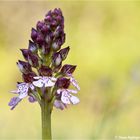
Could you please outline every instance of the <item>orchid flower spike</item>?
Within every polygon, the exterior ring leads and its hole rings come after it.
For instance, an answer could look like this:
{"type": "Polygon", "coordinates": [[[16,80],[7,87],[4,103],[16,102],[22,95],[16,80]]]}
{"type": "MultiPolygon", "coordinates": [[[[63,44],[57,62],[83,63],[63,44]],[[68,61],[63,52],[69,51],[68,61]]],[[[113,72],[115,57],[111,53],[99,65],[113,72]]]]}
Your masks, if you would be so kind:
{"type": "Polygon", "coordinates": [[[50,11],[45,15],[44,19],[37,22],[35,27],[31,29],[31,38],[29,41],[28,47],[24,49],[20,49],[22,54],[25,61],[21,60],[17,61],[17,65],[22,75],[23,82],[18,84],[17,85],[17,90],[11,92],[19,95],[12,98],[9,103],[9,107],[10,105],[13,110],[21,100],[29,96],[28,100],[32,103],[36,101],[41,105],[44,100],[49,102],[57,108],[62,110],[67,107],[68,104],[76,104],[80,102],[79,98],[73,95],[77,93],[80,89],[79,85],[73,76],[73,74],[76,68],[76,65],[72,65],[68,64],[63,65],[63,61],[67,58],[70,50],[70,46],[62,48],[62,46],[65,42],[65,37],[66,35],[64,31],[64,18],[61,9],[57,8],[50,11]],[[75,88],[75,90],[69,88],[71,83],[75,88]]]}

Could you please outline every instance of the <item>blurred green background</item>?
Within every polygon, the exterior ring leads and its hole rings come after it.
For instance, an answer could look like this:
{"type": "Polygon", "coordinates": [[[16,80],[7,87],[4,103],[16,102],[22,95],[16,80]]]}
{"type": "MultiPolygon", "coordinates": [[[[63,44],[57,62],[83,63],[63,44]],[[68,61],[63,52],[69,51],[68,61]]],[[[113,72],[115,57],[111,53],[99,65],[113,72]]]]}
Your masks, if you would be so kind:
{"type": "Polygon", "coordinates": [[[32,140],[41,138],[41,124],[40,109],[38,103],[30,104],[28,100],[24,100],[18,105],[14,111],[11,111],[7,104],[13,95],[9,91],[16,88],[16,82],[21,80],[21,75],[16,65],[16,61],[19,59],[23,59],[19,49],[22,48],[27,48],[31,30],[31,27],[34,27],[37,21],[42,19],[48,10],[58,7],[62,9],[65,19],[66,42],[63,47],[71,46],[71,51],[65,63],[77,64],[78,66],[74,75],[79,82],[81,89],[78,95],[81,101],[78,105],[69,107],[67,110],[61,111],[54,109],[52,117],[52,130],[54,139],[74,140],[103,139],[114,139],[115,136],[140,136],[140,1],[130,1],[41,1],[30,1],[24,2],[20,1],[2,2],[1,0],[0,5],[0,139],[5,140],[9,139],[18,140],[23,140],[28,139],[32,140]]]}

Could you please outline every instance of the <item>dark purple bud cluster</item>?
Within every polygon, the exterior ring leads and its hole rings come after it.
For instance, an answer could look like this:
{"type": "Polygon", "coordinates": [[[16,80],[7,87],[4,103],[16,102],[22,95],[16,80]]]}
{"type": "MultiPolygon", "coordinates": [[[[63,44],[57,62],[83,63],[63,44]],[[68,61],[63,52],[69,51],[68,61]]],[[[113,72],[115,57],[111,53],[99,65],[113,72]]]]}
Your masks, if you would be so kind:
{"type": "Polygon", "coordinates": [[[21,49],[22,54],[24,58],[27,62],[26,62],[19,60],[17,63],[20,70],[23,74],[22,75],[24,81],[28,83],[33,81],[33,77],[36,76],[36,73],[32,71],[32,67],[37,69],[38,72],[40,76],[52,76],[54,72],[55,73],[59,72],[60,68],[61,69],[60,73],[63,75],[68,75],[73,73],[76,67],[77,66],[69,65],[64,65],[62,68],[62,61],[64,61],[69,53],[70,47],[68,47],[61,49],[61,47],[64,43],[65,42],[64,23],[64,18],[60,9],[55,8],[54,10],[48,12],[45,17],[42,21],[38,21],[36,25],[36,29],[32,27],[31,34],[32,42],[30,39],[29,42],[28,49],[21,49]]]}

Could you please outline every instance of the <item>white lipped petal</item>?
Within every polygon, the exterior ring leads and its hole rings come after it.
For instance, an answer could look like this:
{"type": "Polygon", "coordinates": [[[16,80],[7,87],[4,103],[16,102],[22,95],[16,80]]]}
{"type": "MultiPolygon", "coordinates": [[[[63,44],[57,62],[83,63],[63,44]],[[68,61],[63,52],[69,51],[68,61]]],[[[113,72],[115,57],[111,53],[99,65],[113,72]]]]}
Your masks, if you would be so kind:
{"type": "Polygon", "coordinates": [[[28,92],[29,84],[25,83],[21,83],[17,85],[17,89],[18,87],[17,91],[20,95],[21,92],[28,92]]]}
{"type": "Polygon", "coordinates": [[[80,101],[78,97],[71,95],[70,100],[72,103],[73,104],[78,104],[80,101]]]}
{"type": "Polygon", "coordinates": [[[51,87],[55,85],[55,83],[56,82],[52,81],[57,79],[53,77],[46,77],[42,76],[44,77],[39,76],[38,77],[34,77],[34,79],[39,79],[37,81],[33,81],[33,85],[37,87],[43,87],[43,86],[47,87],[51,87]]]}
{"type": "Polygon", "coordinates": [[[28,96],[28,92],[20,92],[19,96],[17,96],[21,99],[22,99],[28,96]]]}
{"type": "Polygon", "coordinates": [[[44,83],[42,79],[40,79],[36,81],[33,81],[33,85],[37,87],[43,87],[44,83]]]}
{"type": "Polygon", "coordinates": [[[65,104],[70,104],[70,97],[68,92],[64,91],[63,90],[61,97],[61,101],[65,104]]]}
{"type": "Polygon", "coordinates": [[[51,87],[55,85],[55,82],[54,82],[49,79],[47,79],[45,83],[45,87],[51,87]]]}

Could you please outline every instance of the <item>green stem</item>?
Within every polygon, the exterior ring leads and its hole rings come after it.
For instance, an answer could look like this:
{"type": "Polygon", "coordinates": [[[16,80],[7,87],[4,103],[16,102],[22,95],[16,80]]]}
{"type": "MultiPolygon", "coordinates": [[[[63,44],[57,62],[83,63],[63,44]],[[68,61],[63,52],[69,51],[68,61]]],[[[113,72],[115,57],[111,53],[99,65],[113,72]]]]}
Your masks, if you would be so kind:
{"type": "Polygon", "coordinates": [[[42,101],[41,108],[42,122],[42,140],[52,140],[51,131],[51,104],[46,101],[47,100],[42,99],[41,103],[42,101]]]}

